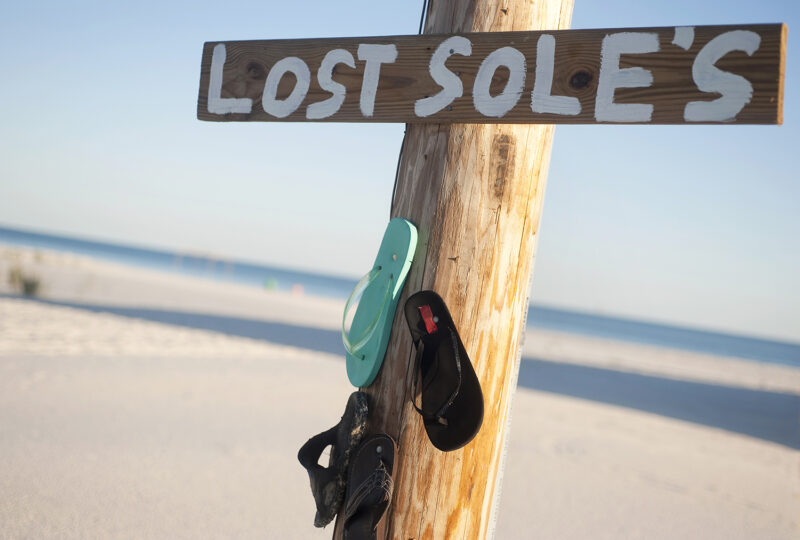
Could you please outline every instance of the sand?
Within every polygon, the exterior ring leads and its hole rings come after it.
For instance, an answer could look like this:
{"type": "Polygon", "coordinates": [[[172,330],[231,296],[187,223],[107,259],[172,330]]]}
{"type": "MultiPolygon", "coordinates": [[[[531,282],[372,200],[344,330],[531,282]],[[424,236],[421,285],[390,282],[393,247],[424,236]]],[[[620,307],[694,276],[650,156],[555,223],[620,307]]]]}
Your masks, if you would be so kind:
{"type": "MultiPolygon", "coordinates": [[[[346,380],[338,335],[342,302],[246,287],[122,266],[76,256],[0,247],[0,278],[16,263],[42,278],[42,297],[34,300],[11,295],[7,283],[0,284],[0,537],[119,538],[329,538],[332,530],[314,530],[312,501],[305,473],[294,456],[305,439],[335,424],[352,389],[346,380]]],[[[797,437],[800,373],[797,369],[537,330],[527,334],[519,389],[516,395],[495,538],[790,539],[800,536],[800,444],[797,437]]]]}

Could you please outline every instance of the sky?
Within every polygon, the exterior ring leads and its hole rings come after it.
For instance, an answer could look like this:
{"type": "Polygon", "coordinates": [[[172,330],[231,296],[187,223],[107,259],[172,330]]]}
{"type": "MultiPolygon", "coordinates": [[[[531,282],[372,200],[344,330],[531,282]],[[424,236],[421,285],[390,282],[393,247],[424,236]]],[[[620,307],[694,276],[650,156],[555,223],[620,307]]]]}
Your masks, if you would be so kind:
{"type": "MultiPolygon", "coordinates": [[[[5,2],[0,13],[0,225],[150,247],[197,252],[355,278],[369,270],[386,224],[403,124],[336,124],[208,123],[195,119],[202,47],[205,41],[416,34],[423,0],[390,2],[152,1],[75,1],[69,2],[5,2]]],[[[785,22],[789,27],[783,126],[557,126],[531,291],[534,304],[800,342],[800,111],[797,86],[800,50],[794,43],[793,28],[800,28],[800,2],[768,0],[747,3],[724,0],[575,0],[572,28],[593,28],[785,22]]]]}

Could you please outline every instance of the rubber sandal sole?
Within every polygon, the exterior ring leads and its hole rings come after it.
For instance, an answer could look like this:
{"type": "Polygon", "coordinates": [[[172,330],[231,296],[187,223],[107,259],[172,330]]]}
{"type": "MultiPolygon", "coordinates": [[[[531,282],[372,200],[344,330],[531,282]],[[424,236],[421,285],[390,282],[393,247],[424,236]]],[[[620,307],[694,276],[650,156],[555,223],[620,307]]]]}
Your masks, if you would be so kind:
{"type": "Polygon", "coordinates": [[[311,438],[298,451],[298,460],[308,473],[312,494],[316,503],[315,527],[324,527],[332,521],[341,507],[346,489],[347,469],[353,453],[365,435],[368,412],[368,402],[367,395],[361,392],[353,392],[349,398],[343,415],[339,423],[330,429],[311,438]],[[331,448],[328,467],[322,467],[318,462],[323,451],[329,444],[331,448]]]}
{"type": "Polygon", "coordinates": [[[479,381],[447,307],[439,295],[432,291],[421,291],[409,297],[404,307],[405,316],[416,348],[424,346],[423,354],[416,375],[423,381],[420,389],[424,426],[432,445],[442,451],[451,451],[465,446],[477,435],[482,424],[484,409],[483,396],[479,381]],[[440,412],[445,424],[434,419],[440,412]]]}
{"type": "Polygon", "coordinates": [[[391,437],[383,433],[366,438],[361,444],[354,455],[350,467],[344,511],[343,540],[376,540],[385,538],[386,514],[392,499],[394,462],[397,451],[397,445],[391,437]]]}
{"type": "Polygon", "coordinates": [[[349,380],[356,387],[367,387],[373,382],[382,365],[389,339],[398,301],[415,253],[417,241],[417,231],[413,224],[401,218],[394,218],[388,224],[372,270],[360,282],[348,300],[343,318],[342,333],[346,351],[346,367],[349,380]],[[363,289],[350,326],[349,332],[345,330],[347,316],[360,288],[363,289]]]}

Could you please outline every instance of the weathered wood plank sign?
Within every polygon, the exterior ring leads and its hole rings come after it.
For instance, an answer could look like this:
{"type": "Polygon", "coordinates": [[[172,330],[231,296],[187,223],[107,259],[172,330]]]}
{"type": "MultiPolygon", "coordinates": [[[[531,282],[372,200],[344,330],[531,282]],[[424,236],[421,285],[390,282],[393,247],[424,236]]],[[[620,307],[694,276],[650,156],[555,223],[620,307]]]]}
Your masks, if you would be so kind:
{"type": "Polygon", "coordinates": [[[198,105],[198,119],[213,121],[313,121],[433,123],[725,123],[780,124],[782,120],[783,78],[786,38],[785,24],[678,27],[530,32],[504,32],[358,38],[209,42],[204,44],[198,105]]]}

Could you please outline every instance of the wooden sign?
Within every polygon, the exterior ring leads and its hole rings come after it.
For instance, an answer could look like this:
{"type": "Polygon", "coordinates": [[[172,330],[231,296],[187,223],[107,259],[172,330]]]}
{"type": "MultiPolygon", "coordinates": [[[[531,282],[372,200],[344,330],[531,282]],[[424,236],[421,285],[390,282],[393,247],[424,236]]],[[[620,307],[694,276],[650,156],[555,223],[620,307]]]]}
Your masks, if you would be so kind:
{"type": "Polygon", "coordinates": [[[198,119],[212,121],[308,121],[435,123],[524,123],[781,124],[786,28],[782,23],[765,25],[677,27],[533,32],[509,32],[328,39],[209,42],[204,45],[198,103],[198,119]]]}

